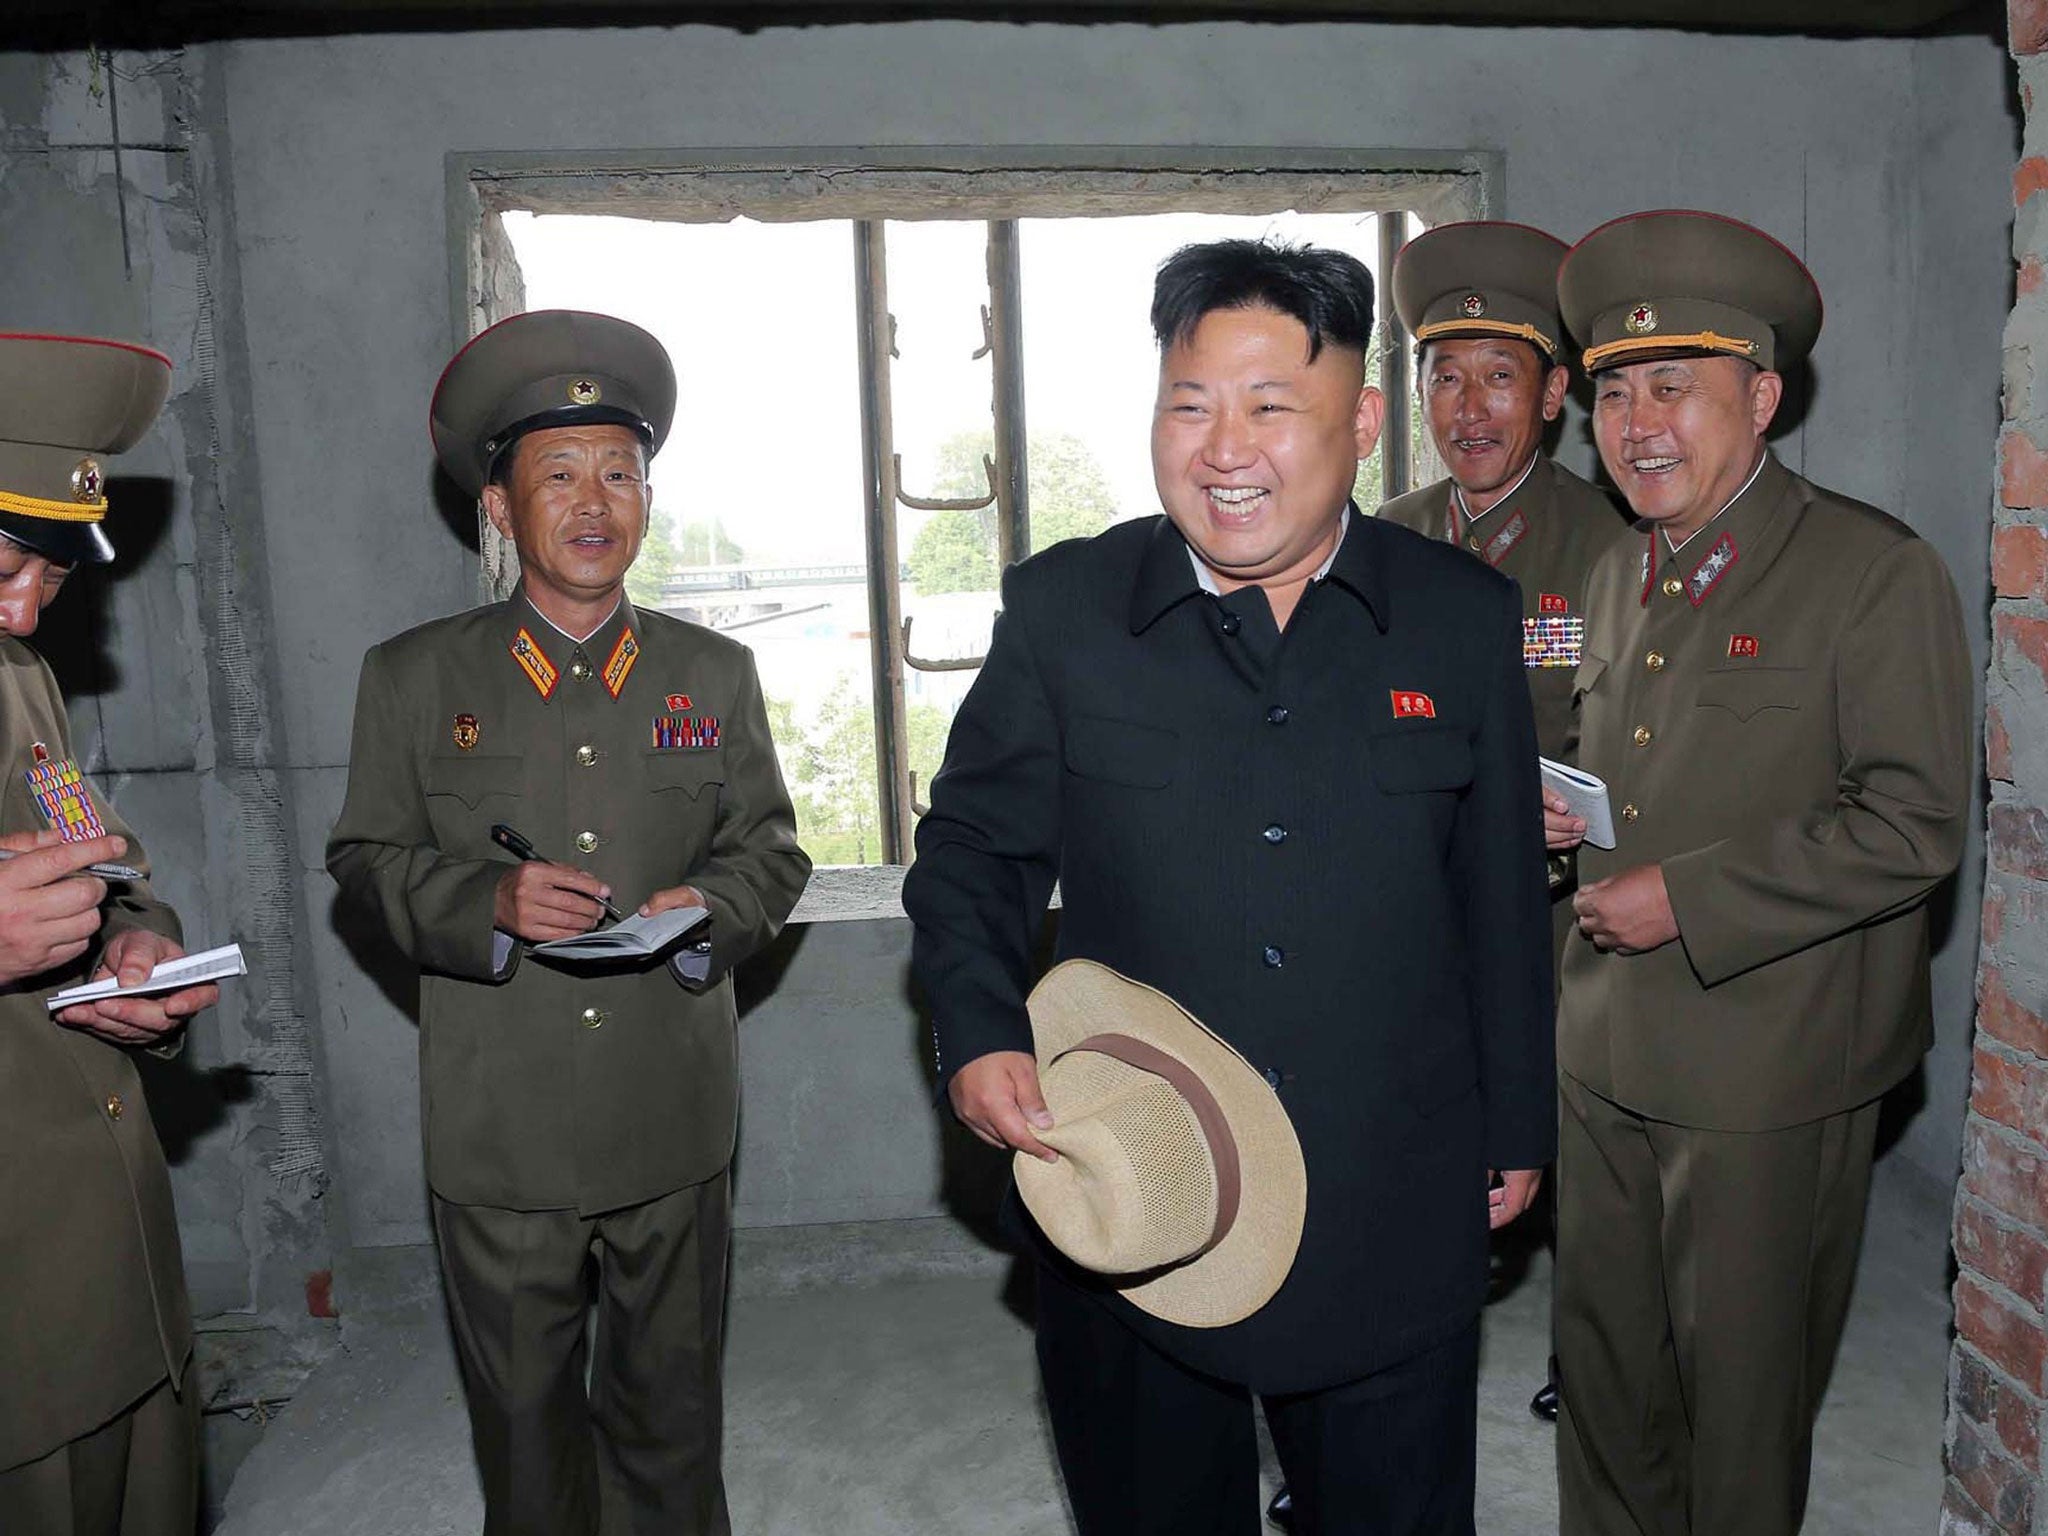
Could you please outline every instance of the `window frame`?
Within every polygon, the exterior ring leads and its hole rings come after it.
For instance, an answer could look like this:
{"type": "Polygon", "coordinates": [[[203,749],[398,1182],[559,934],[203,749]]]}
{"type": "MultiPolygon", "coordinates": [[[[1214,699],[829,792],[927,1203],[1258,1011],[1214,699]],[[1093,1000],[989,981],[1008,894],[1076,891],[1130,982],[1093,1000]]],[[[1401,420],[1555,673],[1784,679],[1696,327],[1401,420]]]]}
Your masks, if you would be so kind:
{"type": "MultiPolygon", "coordinates": [[[[862,311],[860,390],[867,419],[878,368],[885,405],[889,315],[870,313],[867,266],[889,220],[943,219],[1007,226],[1013,283],[1016,222],[1028,218],[1110,216],[1169,211],[1210,213],[1347,212],[1380,214],[1380,272],[1387,272],[1411,211],[1429,221],[1498,217],[1505,187],[1503,154],[1484,150],[950,146],[925,148],[716,148],[699,150],[451,152],[445,157],[450,355],[488,325],[524,308],[523,286],[502,282],[512,250],[497,215],[505,211],[638,217],[684,223],[713,223],[741,215],[772,222],[851,221],[862,311]]],[[[877,789],[884,869],[900,870],[910,857],[913,799],[901,714],[906,647],[901,631],[893,475],[871,461],[865,474],[863,543],[868,551],[872,706],[876,725],[877,789]]],[[[1399,430],[1383,434],[1383,485],[1406,487],[1412,361],[1398,322],[1382,297],[1380,382],[1399,430]]],[[[479,516],[480,588],[486,602],[508,596],[516,571],[479,516]]],[[[1007,424],[1022,437],[1021,372],[1013,412],[993,424],[1000,444],[1007,424]]],[[[1024,460],[1017,454],[1003,465],[1005,474],[1021,481],[1024,460]]],[[[991,304],[1014,337],[1015,313],[1004,317],[992,282],[991,304]]],[[[874,446],[872,422],[863,420],[864,454],[874,446]]],[[[1024,515],[1021,487],[1011,486],[1018,523],[1024,515]]],[[[1022,369],[1014,348],[997,366],[1022,369]]]]}

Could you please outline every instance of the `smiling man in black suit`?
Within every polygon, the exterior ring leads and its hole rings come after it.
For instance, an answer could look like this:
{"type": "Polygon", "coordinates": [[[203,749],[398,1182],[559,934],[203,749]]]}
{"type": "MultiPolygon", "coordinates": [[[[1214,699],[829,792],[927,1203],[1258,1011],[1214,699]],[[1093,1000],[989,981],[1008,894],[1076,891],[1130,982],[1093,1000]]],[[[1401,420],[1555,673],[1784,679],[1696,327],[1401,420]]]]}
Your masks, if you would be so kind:
{"type": "Polygon", "coordinates": [[[940,1076],[954,1113],[988,1143],[1052,1158],[1025,1008],[1034,939],[1056,879],[1063,894],[1059,954],[1095,959],[1172,996],[1261,1070],[1293,1120],[1306,1161],[1307,1216],[1294,1266],[1276,1295],[1248,1318],[1213,1329],[1166,1323],[1061,1258],[1012,1200],[1006,1218],[1037,1260],[1039,1360],[1061,1465],[1083,1536],[1256,1532],[1259,1516],[1251,1393],[1261,1397],[1306,1530],[1456,1536],[1471,1532],[1478,1318],[1487,1280],[1486,1232],[1524,1210],[1555,1142],[1551,985],[1543,848],[1529,824],[1539,805],[1515,585],[1453,548],[1359,515],[1349,502],[1357,464],[1378,440],[1383,402],[1364,381],[1374,287],[1364,266],[1339,252],[1233,241],[1183,249],[1160,269],[1151,316],[1162,353],[1152,452],[1164,514],[1056,547],[1006,573],[1003,615],[984,668],[957,717],[903,893],[916,930],[914,968],[934,1016],[940,1076]]]}

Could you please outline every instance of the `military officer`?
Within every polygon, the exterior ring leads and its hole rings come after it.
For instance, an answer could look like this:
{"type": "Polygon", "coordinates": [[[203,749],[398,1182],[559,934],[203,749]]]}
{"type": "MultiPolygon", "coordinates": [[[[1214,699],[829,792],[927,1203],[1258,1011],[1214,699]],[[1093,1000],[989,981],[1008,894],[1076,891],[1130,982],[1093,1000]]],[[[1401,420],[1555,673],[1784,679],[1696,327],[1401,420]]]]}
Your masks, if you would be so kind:
{"type": "MultiPolygon", "coordinates": [[[[1814,1418],[1841,1332],[1862,1228],[1880,1095],[1908,1074],[1931,1041],[1927,899],[1960,858],[1970,790],[1970,679],[1957,595],[1940,558],[1903,523],[1795,475],[1766,446],[1787,369],[1811,348],[1823,314],[1816,284],[1796,256],[1758,229],[1710,214],[1667,210],[1609,222],[1575,246],[1560,270],[1560,305],[1594,383],[1594,430],[1604,465],[1641,520],[1641,536],[1601,557],[1588,585],[1579,764],[1607,781],[1619,843],[1583,849],[1559,1015],[1561,1117],[1556,1325],[1563,1399],[1558,1455],[1565,1536],[1789,1536],[1802,1523],[1814,1418]]],[[[1553,847],[1583,830],[1552,807],[1545,824],[1553,847]]]]}
{"type": "Polygon", "coordinates": [[[1391,279],[1392,303],[1417,344],[1419,386],[1431,436],[1448,470],[1447,478],[1383,504],[1377,516],[1461,546],[1516,580],[1523,593],[1524,660],[1542,755],[1566,759],[1574,731],[1572,683],[1584,642],[1582,587],[1597,554],[1624,532],[1625,523],[1611,499],[1542,452],[1546,429],[1561,413],[1569,377],[1556,301],[1556,273],[1568,247],[1545,232],[1513,223],[1482,221],[1437,226],[1408,242],[1395,259],[1391,279]]]}
{"type": "Polygon", "coordinates": [[[78,772],[63,703],[51,671],[26,641],[75,566],[112,559],[100,456],[129,449],[152,425],[170,386],[170,361],[147,347],[85,338],[0,334],[0,756],[9,765],[0,807],[0,1057],[0,1314],[9,1319],[0,1346],[0,1530],[19,1536],[191,1536],[198,1514],[198,1403],[191,1367],[192,1337],[169,1176],[131,1053],[175,1051],[186,1020],[217,997],[214,985],[48,1011],[48,993],[96,976],[137,984],[160,962],[181,955],[178,919],[141,878],[94,878],[88,866],[113,860],[147,871],[135,836],[78,772]]]}
{"type": "MultiPolygon", "coordinates": [[[[1515,578],[1523,595],[1524,660],[1542,756],[1569,762],[1575,755],[1576,723],[1571,687],[1584,645],[1583,587],[1598,553],[1625,533],[1625,522],[1611,498],[1542,452],[1546,429],[1561,413],[1569,380],[1564,329],[1556,305],[1556,273],[1568,247],[1545,231],[1507,222],[1477,221],[1438,226],[1409,241],[1397,256],[1391,274],[1392,301],[1417,346],[1419,390],[1432,438],[1449,472],[1445,479],[1384,504],[1376,515],[1457,544],[1515,578]]],[[[1574,922],[1570,902],[1575,872],[1570,853],[1551,858],[1553,927],[1560,952],[1574,922]]],[[[1529,1404],[1536,1416],[1554,1421],[1558,1400],[1553,1373],[1529,1404]]]]}
{"type": "Polygon", "coordinates": [[[326,855],[345,900],[365,910],[420,968],[423,1115],[432,1210],[492,1533],[727,1532],[720,1470],[720,1357],[737,1093],[733,967],[776,934],[807,879],[750,652],[711,631],[630,605],[623,590],[652,506],[645,466],[669,430],[677,386],[668,355],[646,331],[605,315],[543,310],[485,330],[451,361],[432,399],[432,430],[439,461],[516,547],[523,575],[512,599],[424,625],[369,650],[361,675],[347,797],[326,855]],[[523,954],[523,946],[589,930],[610,902],[646,914],[702,905],[711,917],[664,961],[598,973],[523,954]],[[492,842],[493,823],[509,824],[541,857],[516,864],[492,842]],[[586,1391],[586,1260],[595,1252],[597,1317],[586,1391]]]}

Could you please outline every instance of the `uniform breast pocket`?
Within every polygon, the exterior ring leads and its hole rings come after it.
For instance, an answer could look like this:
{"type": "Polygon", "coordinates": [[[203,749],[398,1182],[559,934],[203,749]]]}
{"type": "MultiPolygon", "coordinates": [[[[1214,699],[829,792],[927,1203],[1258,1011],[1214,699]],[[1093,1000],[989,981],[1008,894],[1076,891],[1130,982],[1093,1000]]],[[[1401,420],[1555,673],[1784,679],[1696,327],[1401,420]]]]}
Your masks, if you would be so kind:
{"type": "Polygon", "coordinates": [[[1573,675],[1573,694],[1580,698],[1595,691],[1600,679],[1607,669],[1609,663],[1603,658],[1589,654],[1582,661],[1573,675]]]}
{"type": "Polygon", "coordinates": [[[1464,731],[1453,726],[1433,729],[1406,728],[1374,737],[1369,744],[1369,773],[1380,791],[1390,794],[1411,794],[1459,791],[1470,785],[1474,773],[1470,743],[1464,731]]]}
{"type": "Polygon", "coordinates": [[[429,759],[424,776],[426,810],[438,847],[457,857],[486,857],[495,851],[487,836],[490,823],[502,820],[515,823],[522,789],[522,760],[512,757],[463,757],[429,759]]]}
{"type": "Polygon", "coordinates": [[[1141,789],[1161,789],[1173,782],[1180,737],[1171,730],[1103,717],[1079,716],[1070,723],[1064,741],[1063,760],[1069,772],[1083,779],[1141,789]]]}
{"type": "Polygon", "coordinates": [[[706,790],[721,787],[726,779],[721,750],[715,749],[669,749],[648,752],[645,756],[645,781],[649,791],[658,794],[678,792],[692,801],[702,800],[706,790]]]}
{"type": "Polygon", "coordinates": [[[447,797],[472,810],[479,808],[486,799],[494,796],[517,797],[521,791],[522,760],[515,757],[479,757],[466,755],[462,757],[429,759],[425,775],[425,792],[430,800],[447,797]]]}
{"type": "Polygon", "coordinates": [[[1695,698],[1698,708],[1723,711],[1744,723],[1770,711],[1796,711],[1801,708],[1808,683],[1808,669],[1744,667],[1709,671],[1701,676],[1695,698]]]}

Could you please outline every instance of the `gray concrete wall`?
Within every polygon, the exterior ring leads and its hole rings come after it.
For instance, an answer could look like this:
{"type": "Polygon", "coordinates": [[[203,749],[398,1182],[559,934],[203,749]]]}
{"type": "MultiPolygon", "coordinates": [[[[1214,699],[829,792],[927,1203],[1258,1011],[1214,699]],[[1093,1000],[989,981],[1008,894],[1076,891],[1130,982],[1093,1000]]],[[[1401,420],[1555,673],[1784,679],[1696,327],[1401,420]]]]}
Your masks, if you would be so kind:
{"type": "MultiPolygon", "coordinates": [[[[2003,354],[2004,310],[2011,302],[2011,185],[2005,167],[2017,160],[2020,131],[2010,69],[2002,48],[1970,40],[1945,40],[1916,47],[1911,83],[1911,172],[1901,183],[1906,241],[1891,257],[1901,275],[1903,329],[1894,321],[1897,367],[1907,379],[1906,414],[1882,430],[1901,447],[1899,499],[1880,503],[1907,519],[1940,550],[1955,577],[1968,618],[1979,711],[1989,645],[1991,507],[1997,482],[1998,390],[1984,370],[2003,354]]],[[[1897,1152],[1908,1164],[1933,1176],[1946,1208],[1961,1164],[1962,1127],[1970,1091],[1978,928],[1985,870],[1983,762],[1979,758],[1976,799],[1959,878],[1948,893],[1946,939],[1933,960],[1938,1040],[1926,1063],[1924,1106],[1906,1127],[1897,1152]]]]}
{"type": "MultiPolygon", "coordinates": [[[[457,330],[449,299],[444,170],[449,153],[587,150],[595,154],[818,146],[1231,146],[1498,152],[1505,169],[1493,210],[1569,236],[1635,207],[1696,204],[1761,223],[1806,255],[1829,298],[1810,404],[1780,446],[1795,468],[1900,512],[1940,544],[1981,622],[2013,131],[1998,43],[1987,39],[1849,42],[1554,30],[1323,25],[1069,26],[921,22],[735,33],[704,28],[251,41],[205,46],[172,62],[191,100],[167,131],[193,145],[179,198],[229,311],[218,345],[227,430],[219,463],[229,511],[193,524],[234,531],[232,611],[252,617],[264,667],[262,780],[296,872],[294,906],[230,887],[246,816],[206,735],[235,714],[201,659],[211,613],[176,542],[184,505],[213,461],[175,434],[162,443],[179,506],[170,535],[112,595],[105,645],[129,659],[138,696],[169,698],[131,754],[161,797],[162,840],[205,835],[212,890],[187,894],[223,928],[284,909],[293,941],[288,1002],[312,1020],[334,1241],[370,1247],[424,1242],[410,982],[367,939],[337,932],[319,851],[341,795],[356,665],[372,640],[473,601],[475,574],[462,517],[436,508],[424,404],[457,330]],[[200,720],[200,756],[179,725],[200,720]]],[[[949,1208],[948,1162],[976,1186],[952,1204],[977,1205],[987,1164],[947,1158],[926,1098],[923,1045],[905,991],[906,930],[900,920],[796,931],[748,976],[739,1219],[752,1225],[916,1216],[949,1208]]],[[[113,192],[94,161],[57,169],[49,80],[78,62],[0,54],[2,317],[138,333],[175,351],[193,327],[170,267],[137,291],[106,255],[113,192]],[[57,236],[78,220],[98,233],[98,247],[57,236]]],[[[1967,1060],[1975,886],[1961,898],[1939,965],[1940,1044],[1902,1156],[1935,1179],[1952,1175],[1967,1060]]],[[[179,1188],[193,1249],[244,1275],[273,1239],[262,1180],[222,1165],[239,1132],[229,1118],[194,1137],[179,1188]]],[[[221,1060],[255,1047],[222,1010],[221,1060]]],[[[1562,451],[1583,468],[1592,450],[1576,419],[1562,451]]]]}
{"type": "Polygon", "coordinates": [[[329,1267],[308,1027],[300,1003],[303,975],[289,787],[280,782],[269,705],[277,693],[277,655],[268,638],[263,520],[247,489],[253,478],[240,343],[231,205],[223,187],[216,82],[197,55],[116,53],[109,59],[0,55],[0,327],[140,338],[169,354],[176,368],[173,392],[157,430],[111,467],[109,528],[121,555],[111,570],[72,581],[37,637],[70,697],[78,754],[145,839],[160,891],[180,909],[193,947],[239,939],[252,972],[194,1025],[187,1049],[175,1063],[144,1062],[153,1111],[171,1160],[208,1400],[218,1406],[291,1391],[300,1364],[323,1349],[332,1326],[308,1315],[307,1276],[329,1267]]]}

